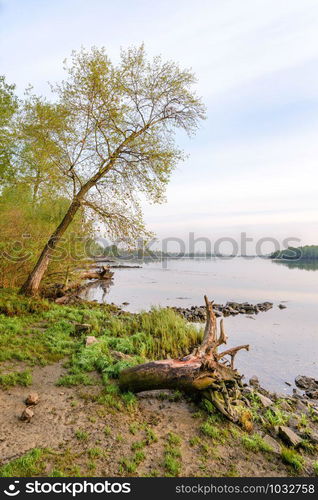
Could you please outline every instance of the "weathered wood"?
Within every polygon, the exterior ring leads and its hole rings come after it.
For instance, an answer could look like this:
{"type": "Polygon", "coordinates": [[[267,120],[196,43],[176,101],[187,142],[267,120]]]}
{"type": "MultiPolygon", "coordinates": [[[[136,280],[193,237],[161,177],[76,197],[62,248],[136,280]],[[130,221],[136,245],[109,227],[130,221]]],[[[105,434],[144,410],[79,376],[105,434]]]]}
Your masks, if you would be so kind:
{"type": "Polygon", "coordinates": [[[101,266],[102,267],[98,270],[92,271],[94,270],[88,271],[86,271],[81,274],[81,279],[88,279],[107,280],[112,278],[114,274],[112,271],[110,271],[109,267],[101,266]]]}
{"type": "Polygon", "coordinates": [[[190,394],[201,394],[212,402],[216,408],[233,421],[237,421],[237,416],[231,405],[232,400],[237,400],[240,396],[239,388],[241,377],[234,367],[234,357],[240,349],[249,349],[249,345],[243,345],[218,353],[218,347],[228,342],[222,319],[220,323],[220,333],[218,337],[216,316],[213,311],[213,303],[205,296],[207,319],[203,339],[201,345],[195,348],[191,354],[180,359],[170,359],[150,362],[126,369],[120,373],[119,382],[121,389],[136,392],[159,389],[178,389],[190,394]],[[226,356],[230,356],[230,364],[225,360],[226,356]]]}

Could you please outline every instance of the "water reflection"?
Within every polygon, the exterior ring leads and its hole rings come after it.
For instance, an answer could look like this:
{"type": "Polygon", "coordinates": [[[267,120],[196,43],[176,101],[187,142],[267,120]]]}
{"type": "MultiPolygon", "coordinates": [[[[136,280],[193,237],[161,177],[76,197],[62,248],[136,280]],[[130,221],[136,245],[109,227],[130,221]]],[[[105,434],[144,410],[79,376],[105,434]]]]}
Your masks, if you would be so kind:
{"type": "Polygon", "coordinates": [[[298,269],[310,271],[317,271],[318,269],[318,260],[311,260],[307,259],[305,260],[299,260],[295,261],[289,260],[273,260],[271,261],[275,264],[282,265],[287,267],[290,269],[298,269]]]}

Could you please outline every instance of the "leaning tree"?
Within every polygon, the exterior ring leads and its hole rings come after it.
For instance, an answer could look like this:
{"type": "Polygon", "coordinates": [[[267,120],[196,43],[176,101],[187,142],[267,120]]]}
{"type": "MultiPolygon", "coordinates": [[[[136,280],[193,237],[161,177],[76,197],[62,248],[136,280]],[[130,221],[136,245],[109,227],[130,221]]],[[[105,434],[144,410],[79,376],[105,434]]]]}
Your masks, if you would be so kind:
{"type": "MultiPolygon", "coordinates": [[[[59,84],[51,87],[56,97],[52,103],[34,96],[26,102],[20,118],[20,140],[27,144],[30,156],[34,153],[40,170],[39,178],[70,198],[70,204],[60,223],[45,245],[34,268],[20,290],[27,295],[36,294],[53,253],[78,211],[84,211],[86,217],[99,217],[106,226],[111,238],[135,239],[146,232],[142,218],[140,196],[154,202],[163,202],[166,185],[174,168],[183,157],[182,151],[176,146],[174,136],[176,129],[182,129],[188,134],[195,133],[199,120],[205,118],[205,107],[192,89],[196,79],[191,71],[181,69],[173,62],[164,62],[159,56],[149,61],[142,46],[122,51],[119,64],[113,64],[103,49],[83,50],[73,54],[71,64],[66,66],[67,78],[59,84]],[[43,172],[41,161],[44,157],[43,172]]],[[[36,189],[41,191],[41,182],[36,189]]]]}

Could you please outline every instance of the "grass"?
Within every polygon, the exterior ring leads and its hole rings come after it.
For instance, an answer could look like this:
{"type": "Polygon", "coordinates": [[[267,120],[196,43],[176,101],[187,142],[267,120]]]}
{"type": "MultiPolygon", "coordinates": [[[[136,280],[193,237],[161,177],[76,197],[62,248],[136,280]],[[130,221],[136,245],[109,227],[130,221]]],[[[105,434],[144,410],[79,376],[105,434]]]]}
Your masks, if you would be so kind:
{"type": "Polygon", "coordinates": [[[75,431],[75,435],[78,440],[84,441],[88,440],[89,434],[87,432],[80,429],[79,429],[75,431]]]}
{"type": "Polygon", "coordinates": [[[181,438],[176,434],[171,432],[166,436],[167,442],[164,449],[164,458],[163,465],[167,476],[175,477],[179,475],[181,471],[181,451],[179,447],[181,443],[181,438]]]}
{"type": "Polygon", "coordinates": [[[208,422],[204,422],[200,427],[200,430],[204,435],[209,437],[213,439],[218,439],[220,436],[219,430],[214,426],[208,422]]]}
{"type": "Polygon", "coordinates": [[[283,411],[279,409],[275,408],[276,409],[269,409],[264,413],[265,424],[270,427],[273,427],[282,425],[286,425],[288,422],[289,418],[288,414],[283,411]]]}
{"type": "Polygon", "coordinates": [[[284,463],[291,466],[296,472],[301,472],[303,468],[304,462],[304,460],[302,456],[294,450],[290,448],[284,447],[281,452],[282,459],[284,463]]]}
{"type": "Polygon", "coordinates": [[[71,386],[86,385],[84,386],[96,385],[97,381],[88,375],[84,373],[78,373],[76,374],[66,375],[59,378],[59,379],[56,385],[58,386],[73,387],[71,386]]]}
{"type": "Polygon", "coordinates": [[[38,449],[34,449],[18,459],[14,460],[7,464],[0,467],[0,477],[30,477],[39,475],[44,472],[44,462],[43,460],[44,450],[38,449]]]}
{"type": "Polygon", "coordinates": [[[91,459],[98,458],[102,456],[103,456],[104,452],[103,451],[100,447],[95,447],[93,448],[92,448],[87,451],[88,455],[91,459]]]}
{"type": "Polygon", "coordinates": [[[132,458],[130,459],[124,458],[120,460],[119,465],[119,472],[121,473],[125,472],[129,474],[134,474],[137,470],[138,466],[145,460],[146,456],[144,452],[142,451],[136,451],[132,458]]]}
{"type": "Polygon", "coordinates": [[[251,436],[246,435],[242,436],[242,443],[246,449],[250,450],[254,452],[262,451],[263,452],[269,452],[273,451],[271,446],[266,443],[262,438],[260,435],[255,433],[251,436]]]}
{"type": "Polygon", "coordinates": [[[0,386],[1,386],[5,388],[14,386],[18,385],[27,387],[28,386],[32,384],[32,376],[30,372],[31,371],[25,370],[27,371],[13,372],[6,374],[0,374],[0,386]]]}
{"type": "Polygon", "coordinates": [[[313,466],[313,470],[315,475],[318,476],[318,461],[317,461],[315,462],[314,462],[313,466]]]}

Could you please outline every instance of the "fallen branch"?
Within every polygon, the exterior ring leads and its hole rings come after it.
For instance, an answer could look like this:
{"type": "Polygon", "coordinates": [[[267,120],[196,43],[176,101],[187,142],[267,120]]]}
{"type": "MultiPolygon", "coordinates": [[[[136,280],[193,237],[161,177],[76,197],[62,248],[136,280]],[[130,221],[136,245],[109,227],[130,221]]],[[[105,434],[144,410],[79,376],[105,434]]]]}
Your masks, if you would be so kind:
{"type": "Polygon", "coordinates": [[[121,389],[136,392],[159,389],[178,389],[190,394],[200,394],[209,399],[217,409],[223,413],[226,417],[235,422],[239,419],[233,403],[240,399],[241,377],[234,367],[234,356],[242,349],[249,349],[249,345],[242,345],[219,353],[218,348],[222,345],[227,343],[227,338],[224,328],[223,319],[220,323],[220,332],[218,336],[216,316],[213,311],[213,303],[205,296],[207,319],[203,339],[201,345],[194,349],[192,353],[180,359],[169,359],[150,362],[123,370],[120,374],[119,382],[121,389]],[[225,359],[230,356],[230,363],[225,359]]]}

